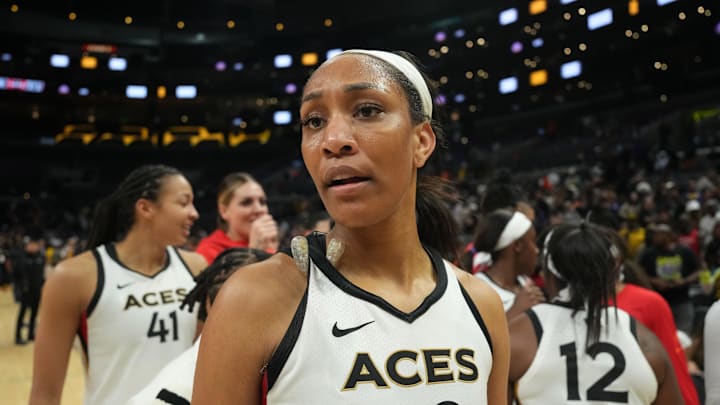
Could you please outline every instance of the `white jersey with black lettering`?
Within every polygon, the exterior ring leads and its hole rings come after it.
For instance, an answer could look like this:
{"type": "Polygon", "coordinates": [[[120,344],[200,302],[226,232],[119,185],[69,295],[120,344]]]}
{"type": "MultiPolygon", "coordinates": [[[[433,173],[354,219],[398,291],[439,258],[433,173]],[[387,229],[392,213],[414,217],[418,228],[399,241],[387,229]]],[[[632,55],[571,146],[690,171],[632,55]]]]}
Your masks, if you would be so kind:
{"type": "Polygon", "coordinates": [[[354,285],[339,273],[322,254],[312,250],[306,293],[287,332],[267,367],[265,379],[267,405],[310,404],[391,404],[395,405],[426,404],[487,404],[487,384],[492,365],[492,349],[487,328],[470,297],[460,284],[451,266],[433,252],[429,252],[437,278],[436,287],[416,310],[408,313],[399,310],[381,298],[354,285]]]}
{"type": "Polygon", "coordinates": [[[192,345],[197,323],[197,315],[180,309],[180,303],[195,284],[191,271],[174,248],[167,247],[168,260],[164,269],[151,277],[125,267],[118,258],[113,243],[96,248],[93,252],[98,265],[98,282],[96,291],[80,323],[78,333],[86,357],[87,373],[85,396],[85,404],[122,404],[146,385],[164,365],[175,358],[192,345]]]}
{"type": "Polygon", "coordinates": [[[570,404],[615,405],[619,404],[642,405],[650,404],[655,400],[658,385],[654,372],[637,342],[634,319],[621,309],[617,309],[617,319],[615,315],[615,308],[606,309],[609,319],[602,315],[602,331],[598,342],[591,344],[586,350],[586,338],[588,331],[585,311],[580,311],[573,317],[573,310],[562,303],[547,303],[533,306],[527,313],[533,323],[539,342],[536,354],[526,373],[517,381],[515,389],[517,401],[524,405],[570,404]]]}

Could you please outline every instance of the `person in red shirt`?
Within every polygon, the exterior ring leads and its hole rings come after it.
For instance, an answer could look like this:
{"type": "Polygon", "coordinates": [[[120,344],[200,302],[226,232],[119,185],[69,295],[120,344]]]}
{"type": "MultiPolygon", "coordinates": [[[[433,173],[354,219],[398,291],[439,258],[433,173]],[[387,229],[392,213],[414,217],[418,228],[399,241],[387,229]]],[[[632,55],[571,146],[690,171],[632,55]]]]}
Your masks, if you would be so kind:
{"type": "Polygon", "coordinates": [[[269,213],[266,195],[261,185],[249,173],[237,172],[225,176],[220,185],[218,195],[218,229],[200,241],[196,250],[210,263],[224,250],[233,247],[248,247],[273,253],[277,250],[279,242],[277,224],[269,213]]]}
{"type": "Polygon", "coordinates": [[[677,338],[677,328],[669,304],[661,295],[654,291],[631,283],[636,282],[640,284],[643,280],[641,271],[625,260],[626,248],[621,238],[613,238],[615,246],[619,247],[617,260],[619,265],[620,279],[616,284],[616,298],[615,305],[628,313],[654,333],[658,338],[667,352],[672,363],[683,398],[686,405],[699,405],[700,403],[697,391],[688,370],[687,359],[684,351],[677,338]],[[625,277],[629,283],[623,282],[625,277]]]}

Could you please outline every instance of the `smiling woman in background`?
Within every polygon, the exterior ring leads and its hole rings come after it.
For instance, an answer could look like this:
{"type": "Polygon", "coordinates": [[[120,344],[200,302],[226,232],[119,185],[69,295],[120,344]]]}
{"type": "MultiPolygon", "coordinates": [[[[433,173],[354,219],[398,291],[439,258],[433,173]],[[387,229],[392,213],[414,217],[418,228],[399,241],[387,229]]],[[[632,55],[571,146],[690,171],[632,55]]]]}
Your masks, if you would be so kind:
{"type": "Polygon", "coordinates": [[[200,241],[196,251],[202,255],[210,264],[223,250],[234,247],[248,247],[273,253],[277,250],[279,242],[277,224],[269,213],[266,195],[261,185],[248,173],[238,172],[225,176],[220,185],[218,195],[218,228],[212,234],[200,241]]]}

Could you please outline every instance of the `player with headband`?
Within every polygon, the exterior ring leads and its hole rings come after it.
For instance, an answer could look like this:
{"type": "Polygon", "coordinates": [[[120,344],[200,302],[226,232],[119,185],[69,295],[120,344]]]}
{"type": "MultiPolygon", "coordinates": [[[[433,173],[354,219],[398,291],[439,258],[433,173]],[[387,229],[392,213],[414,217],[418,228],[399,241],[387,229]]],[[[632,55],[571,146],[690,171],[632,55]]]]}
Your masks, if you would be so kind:
{"type": "Polygon", "coordinates": [[[505,404],[507,393],[508,341],[505,315],[500,301],[489,286],[449,263],[458,253],[456,225],[446,203],[453,191],[440,179],[419,174],[442,139],[430,85],[409,56],[381,51],[349,50],[325,62],[313,73],[306,85],[301,99],[302,149],[303,159],[327,210],[336,224],[328,234],[310,234],[306,241],[307,261],[280,254],[235,274],[224,286],[209,316],[201,344],[192,404],[234,403],[253,404],[348,403],[505,404]]]}

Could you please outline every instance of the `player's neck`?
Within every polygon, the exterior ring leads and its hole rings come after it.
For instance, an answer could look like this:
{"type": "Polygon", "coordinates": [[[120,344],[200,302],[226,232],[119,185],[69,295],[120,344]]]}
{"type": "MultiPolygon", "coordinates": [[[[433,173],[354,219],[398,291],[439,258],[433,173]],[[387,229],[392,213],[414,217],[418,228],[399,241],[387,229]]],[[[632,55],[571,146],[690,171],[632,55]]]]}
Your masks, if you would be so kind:
{"type": "Polygon", "coordinates": [[[416,229],[410,229],[394,228],[390,231],[364,230],[360,231],[356,230],[349,231],[337,226],[328,236],[328,240],[336,238],[345,244],[345,250],[337,265],[339,271],[347,277],[352,279],[365,278],[383,279],[402,287],[411,285],[417,277],[433,276],[431,263],[427,254],[420,242],[416,229]]]}
{"type": "Polygon", "coordinates": [[[167,262],[167,256],[166,247],[158,244],[157,241],[149,240],[131,232],[126,238],[116,243],[116,250],[119,260],[126,266],[134,270],[145,274],[152,275],[163,269],[167,262]]]}
{"type": "Polygon", "coordinates": [[[515,270],[513,261],[505,258],[501,257],[487,270],[487,275],[498,285],[508,290],[513,290],[517,285],[517,275],[515,270]]]}

